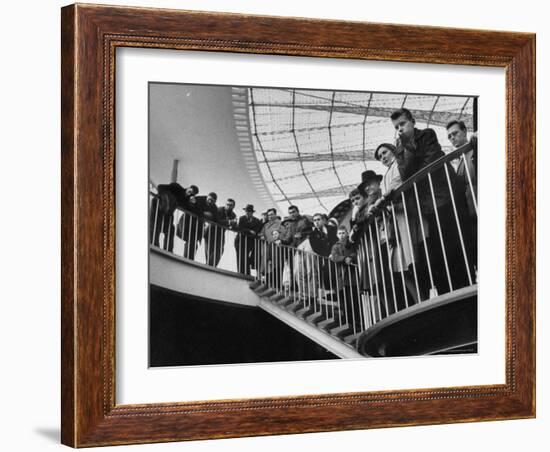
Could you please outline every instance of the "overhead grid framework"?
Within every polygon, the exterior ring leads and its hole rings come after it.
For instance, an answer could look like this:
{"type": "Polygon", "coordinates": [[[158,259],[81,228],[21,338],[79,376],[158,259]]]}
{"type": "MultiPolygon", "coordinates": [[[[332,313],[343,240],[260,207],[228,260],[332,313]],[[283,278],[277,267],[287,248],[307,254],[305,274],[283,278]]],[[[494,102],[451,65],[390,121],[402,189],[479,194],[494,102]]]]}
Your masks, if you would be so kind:
{"type": "Polygon", "coordinates": [[[380,143],[395,141],[395,132],[390,119],[391,113],[401,107],[408,108],[416,119],[416,128],[433,128],[445,153],[451,151],[452,147],[448,141],[445,126],[450,120],[457,119],[464,121],[470,132],[474,129],[474,110],[478,100],[471,96],[455,96],[440,94],[387,93],[278,88],[248,88],[250,125],[256,159],[267,187],[271,192],[283,216],[289,205],[296,204],[303,213],[327,212],[342,201],[352,189],[360,183],[362,172],[369,168],[383,175],[386,169],[374,157],[374,151],[380,143]]]}

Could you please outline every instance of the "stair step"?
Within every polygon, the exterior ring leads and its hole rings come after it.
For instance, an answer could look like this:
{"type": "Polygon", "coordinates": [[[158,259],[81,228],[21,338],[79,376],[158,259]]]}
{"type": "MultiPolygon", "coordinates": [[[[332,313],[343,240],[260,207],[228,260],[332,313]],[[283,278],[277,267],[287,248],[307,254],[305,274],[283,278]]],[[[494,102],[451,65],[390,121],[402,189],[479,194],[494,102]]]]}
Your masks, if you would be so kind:
{"type": "Polygon", "coordinates": [[[335,328],[339,325],[339,321],[337,317],[333,318],[328,318],[324,320],[321,320],[317,325],[317,327],[322,329],[328,332],[329,331],[333,328],[335,328]]]}
{"type": "Polygon", "coordinates": [[[298,310],[303,308],[304,306],[303,302],[297,300],[286,306],[286,308],[289,312],[293,312],[293,313],[298,310]]]}
{"type": "Polygon", "coordinates": [[[264,291],[259,293],[257,292],[261,297],[269,298],[277,293],[276,292],[274,289],[273,289],[269,288],[265,290],[264,291]]]}
{"type": "Polygon", "coordinates": [[[283,293],[279,292],[276,293],[270,297],[270,301],[275,302],[277,302],[285,298],[285,295],[283,293]]]}
{"type": "Polygon", "coordinates": [[[355,345],[356,344],[358,339],[361,335],[361,332],[357,332],[359,333],[349,335],[349,336],[344,337],[344,342],[351,345],[355,345]]]}
{"type": "Polygon", "coordinates": [[[324,320],[326,318],[324,314],[321,312],[317,312],[307,316],[305,320],[309,323],[316,325],[320,322],[324,320]]]}
{"type": "Polygon", "coordinates": [[[300,309],[295,312],[296,316],[297,316],[304,319],[308,316],[314,313],[314,310],[312,306],[306,306],[301,309],[300,309]]]}
{"type": "Polygon", "coordinates": [[[254,290],[260,286],[261,285],[262,285],[261,281],[257,280],[253,281],[249,284],[250,289],[254,290]]]}
{"type": "Polygon", "coordinates": [[[344,325],[334,328],[330,330],[330,334],[337,337],[342,338],[354,332],[353,331],[349,324],[344,324],[344,325]]]}
{"type": "Polygon", "coordinates": [[[259,294],[263,292],[268,289],[268,286],[264,284],[258,284],[260,285],[256,285],[254,289],[253,288],[254,292],[259,294]]]}
{"type": "Polygon", "coordinates": [[[292,299],[294,298],[286,296],[281,299],[277,301],[277,303],[279,306],[286,307],[295,301],[292,299]]]}

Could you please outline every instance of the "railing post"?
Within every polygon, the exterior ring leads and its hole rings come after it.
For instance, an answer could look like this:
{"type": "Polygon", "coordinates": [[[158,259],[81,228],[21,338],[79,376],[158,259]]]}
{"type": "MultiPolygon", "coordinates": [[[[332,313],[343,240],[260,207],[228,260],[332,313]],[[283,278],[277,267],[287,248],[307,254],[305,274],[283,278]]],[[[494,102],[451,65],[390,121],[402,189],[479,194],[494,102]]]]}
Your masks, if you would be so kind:
{"type": "MultiPolygon", "coordinates": [[[[401,192],[401,196],[403,205],[407,231],[409,241],[409,245],[411,256],[413,268],[413,272],[416,288],[417,293],[417,297],[419,304],[422,300],[421,297],[420,292],[417,273],[416,266],[416,259],[417,257],[414,252],[412,243],[412,239],[410,231],[410,227],[407,210],[405,197],[403,192],[401,192]]],[[[426,240],[426,237],[423,237],[423,240],[426,240]]]]}
{"type": "Polygon", "coordinates": [[[452,291],[453,287],[450,273],[447,258],[447,253],[444,242],[441,227],[439,215],[436,202],[432,179],[430,173],[428,173],[428,178],[434,209],[435,217],[439,235],[444,261],[449,287],[449,290],[452,291]]]}
{"type": "Polygon", "coordinates": [[[474,205],[476,216],[478,215],[477,198],[477,196],[474,190],[472,181],[470,173],[466,159],[465,154],[462,154],[461,158],[463,162],[468,181],[468,183],[472,197],[472,200],[474,205]]]}
{"type": "Polygon", "coordinates": [[[461,245],[464,259],[469,283],[471,285],[473,284],[467,255],[464,243],[462,231],[460,224],[460,219],[459,219],[454,197],[454,194],[447,166],[447,163],[445,163],[444,166],[452,203],[454,213],[458,231],[461,245]]]}
{"type": "Polygon", "coordinates": [[[390,246],[389,241],[387,225],[385,213],[383,210],[382,212],[383,225],[386,238],[386,248],[388,260],[388,264],[389,270],[390,280],[392,288],[392,292],[394,304],[395,312],[399,311],[398,310],[396,293],[394,280],[393,273],[392,258],[390,250],[390,246]]]}
{"type": "Polygon", "coordinates": [[[407,288],[404,273],[405,272],[404,268],[403,257],[404,252],[401,244],[399,239],[400,233],[397,222],[395,211],[394,203],[395,202],[391,201],[392,214],[395,233],[396,239],[396,245],[399,257],[401,272],[400,270],[405,303],[405,305],[408,309],[409,305],[408,303],[407,288]]]}
{"type": "MultiPolygon", "coordinates": [[[[386,310],[386,316],[390,315],[386,289],[385,276],[384,268],[382,258],[382,254],[379,235],[378,224],[375,218],[375,235],[377,239],[377,244],[378,254],[380,269],[380,277],[382,281],[382,285],[384,296],[384,303],[386,310]]],[[[371,225],[369,223],[369,229],[371,229],[371,225]]]]}
{"type": "Polygon", "coordinates": [[[427,263],[428,271],[430,282],[431,287],[430,292],[430,298],[437,296],[437,289],[435,286],[432,272],[431,263],[427,246],[427,237],[424,228],[423,221],[417,188],[416,181],[413,184],[418,214],[422,235],[424,237],[423,244],[425,252],[427,263]]]}

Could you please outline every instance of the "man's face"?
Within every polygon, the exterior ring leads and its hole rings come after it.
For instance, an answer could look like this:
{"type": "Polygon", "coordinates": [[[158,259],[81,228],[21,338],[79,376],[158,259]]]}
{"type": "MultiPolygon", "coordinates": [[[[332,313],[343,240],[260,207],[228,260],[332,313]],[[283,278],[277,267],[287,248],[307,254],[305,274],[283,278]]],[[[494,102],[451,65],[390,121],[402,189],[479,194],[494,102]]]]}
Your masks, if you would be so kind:
{"type": "Polygon", "coordinates": [[[280,234],[278,230],[273,230],[272,233],[272,237],[274,241],[279,240],[280,236],[280,234]]]}
{"type": "Polygon", "coordinates": [[[209,205],[211,205],[215,204],[216,201],[212,196],[208,195],[206,200],[209,205]]]}
{"type": "Polygon", "coordinates": [[[341,229],[340,228],[337,232],[337,236],[340,241],[344,241],[347,237],[348,235],[346,231],[341,229]]]}
{"type": "Polygon", "coordinates": [[[380,182],[377,180],[371,180],[365,187],[365,193],[366,191],[367,195],[371,195],[377,192],[380,188],[380,182]]]}
{"type": "Polygon", "coordinates": [[[398,134],[399,138],[410,139],[414,134],[414,123],[412,120],[408,119],[406,115],[403,114],[394,120],[392,120],[393,125],[398,134]]]}
{"type": "Polygon", "coordinates": [[[194,189],[192,188],[187,188],[185,191],[187,197],[194,196],[195,194],[194,189]]]}
{"type": "Polygon", "coordinates": [[[322,217],[322,216],[317,215],[313,217],[313,222],[315,227],[319,229],[323,227],[324,225],[324,221],[322,217]]]}
{"type": "Polygon", "coordinates": [[[252,217],[254,212],[250,210],[249,210],[245,211],[245,213],[246,217],[250,218],[252,217]]]}
{"type": "Polygon", "coordinates": [[[273,210],[269,210],[267,213],[267,219],[268,221],[272,221],[275,220],[276,216],[276,214],[273,210]]]}
{"type": "Polygon", "coordinates": [[[289,215],[292,219],[297,219],[299,215],[299,214],[298,210],[294,208],[290,208],[288,211],[289,215]]]}
{"type": "Polygon", "coordinates": [[[389,167],[393,161],[395,157],[392,151],[389,149],[385,147],[381,147],[378,151],[378,156],[381,162],[387,167],[389,167]]]}
{"type": "Polygon", "coordinates": [[[467,133],[464,129],[463,131],[458,124],[454,124],[447,130],[448,138],[452,145],[457,148],[467,143],[467,133]]]}
{"type": "Polygon", "coordinates": [[[364,197],[359,194],[355,194],[351,199],[353,206],[360,207],[364,202],[364,197]]]}
{"type": "Polygon", "coordinates": [[[226,210],[232,212],[235,206],[235,204],[233,202],[229,201],[227,201],[226,206],[226,210]]]}

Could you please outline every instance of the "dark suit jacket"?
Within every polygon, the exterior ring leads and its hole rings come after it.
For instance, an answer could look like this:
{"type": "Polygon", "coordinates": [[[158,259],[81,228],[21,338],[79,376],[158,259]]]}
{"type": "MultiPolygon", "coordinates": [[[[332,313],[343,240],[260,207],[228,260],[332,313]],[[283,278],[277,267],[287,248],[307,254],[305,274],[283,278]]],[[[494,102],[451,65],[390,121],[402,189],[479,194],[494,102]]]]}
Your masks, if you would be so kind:
{"type": "Polygon", "coordinates": [[[318,255],[328,257],[330,254],[333,245],[337,240],[336,231],[336,227],[330,225],[326,225],[327,233],[325,234],[319,230],[314,227],[309,237],[311,246],[314,252],[318,255]]]}
{"type": "MultiPolygon", "coordinates": [[[[434,130],[429,128],[421,130],[415,128],[413,138],[404,144],[399,139],[397,144],[396,159],[399,172],[404,182],[418,171],[430,164],[436,161],[445,155],[441,148],[434,130]]],[[[431,174],[436,202],[437,207],[442,206],[450,202],[450,193],[445,171],[442,166],[441,168],[434,170],[431,174]]],[[[417,185],[418,189],[421,207],[422,211],[426,213],[434,213],[434,206],[427,176],[420,179],[417,185]]],[[[453,183],[455,173],[452,165],[447,165],[449,177],[453,183]]],[[[410,190],[408,196],[414,196],[414,191],[410,190]]]]}
{"type": "Polygon", "coordinates": [[[261,220],[256,217],[252,216],[249,221],[246,215],[242,215],[239,219],[237,228],[240,233],[251,236],[256,236],[262,230],[263,224],[261,220]]]}
{"type": "Polygon", "coordinates": [[[204,219],[214,222],[218,222],[218,207],[214,204],[211,205],[206,202],[207,196],[196,196],[197,203],[200,207],[203,213],[204,219]]]}
{"type": "Polygon", "coordinates": [[[185,188],[175,182],[168,184],[159,184],[157,187],[158,194],[160,199],[160,211],[165,214],[171,215],[177,207],[184,207],[186,197],[185,192],[185,188]]]}

